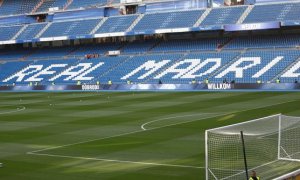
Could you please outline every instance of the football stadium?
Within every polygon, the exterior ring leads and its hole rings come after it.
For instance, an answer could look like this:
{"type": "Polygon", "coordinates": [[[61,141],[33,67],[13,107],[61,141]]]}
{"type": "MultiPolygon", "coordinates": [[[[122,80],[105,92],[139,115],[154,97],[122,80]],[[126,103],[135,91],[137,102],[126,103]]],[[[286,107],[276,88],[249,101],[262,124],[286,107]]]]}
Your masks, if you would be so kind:
{"type": "Polygon", "coordinates": [[[0,0],[0,179],[7,180],[142,180],[300,180],[300,0],[26,0],[0,0]]]}

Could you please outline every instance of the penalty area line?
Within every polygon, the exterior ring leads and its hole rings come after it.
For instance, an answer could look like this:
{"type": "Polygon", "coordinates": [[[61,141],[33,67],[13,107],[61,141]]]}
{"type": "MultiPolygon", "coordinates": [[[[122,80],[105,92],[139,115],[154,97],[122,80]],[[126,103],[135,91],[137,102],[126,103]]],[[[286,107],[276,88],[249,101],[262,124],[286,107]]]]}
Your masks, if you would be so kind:
{"type": "Polygon", "coordinates": [[[142,165],[157,166],[173,167],[182,168],[187,168],[200,169],[204,169],[205,167],[192,166],[188,165],[184,165],[168,164],[161,163],[145,162],[134,161],[122,160],[107,159],[99,158],[92,158],[76,156],[60,155],[49,154],[43,153],[39,153],[30,152],[26,153],[29,155],[46,156],[50,157],[67,158],[83,160],[103,161],[106,162],[122,163],[133,164],[138,164],[142,165]]]}
{"type": "Polygon", "coordinates": [[[177,125],[191,123],[196,121],[209,119],[212,118],[216,118],[222,116],[229,115],[235,113],[239,113],[254,110],[269,107],[292,102],[299,100],[291,100],[289,101],[288,101],[266,105],[253,108],[246,109],[238,111],[233,111],[226,113],[222,114],[222,112],[218,112],[221,114],[217,114],[216,112],[217,115],[209,117],[205,117],[201,119],[193,120],[185,122],[176,123],[149,129],[143,130],[144,129],[119,134],[111,136],[93,139],[88,140],[74,143],[67,144],[59,146],[51,147],[38,150],[36,150],[28,152],[29,153],[36,153],[45,151],[50,150],[57,149],[74,145],[82,144],[96,141],[108,139],[128,135],[134,134],[142,132],[154,130],[172,126],[177,125]]]}
{"type": "Polygon", "coordinates": [[[75,145],[87,143],[97,141],[109,139],[113,138],[120,137],[124,136],[138,133],[148,131],[159,129],[176,125],[184,124],[201,120],[204,120],[210,118],[218,117],[224,114],[220,114],[218,115],[217,115],[209,117],[205,117],[201,119],[193,120],[186,122],[181,122],[158,127],[144,130],[139,130],[123,133],[111,136],[100,138],[92,139],[85,141],[78,142],[69,144],[67,144],[59,146],[51,147],[38,150],[27,152],[30,153],[36,153],[50,150],[62,148],[75,145]]]}
{"type": "MultiPolygon", "coordinates": [[[[152,130],[150,129],[146,129],[145,126],[151,124],[155,122],[167,120],[172,119],[187,117],[191,117],[201,115],[207,115],[211,114],[211,115],[215,114],[217,115],[220,113],[198,113],[194,114],[191,114],[179,116],[168,117],[155,120],[150,121],[145,123],[141,125],[141,129],[145,131],[146,130],[152,130]]],[[[201,117],[200,119],[188,121],[180,122],[181,123],[185,123],[192,122],[200,120],[207,118],[210,118],[208,117],[201,117]]]]}

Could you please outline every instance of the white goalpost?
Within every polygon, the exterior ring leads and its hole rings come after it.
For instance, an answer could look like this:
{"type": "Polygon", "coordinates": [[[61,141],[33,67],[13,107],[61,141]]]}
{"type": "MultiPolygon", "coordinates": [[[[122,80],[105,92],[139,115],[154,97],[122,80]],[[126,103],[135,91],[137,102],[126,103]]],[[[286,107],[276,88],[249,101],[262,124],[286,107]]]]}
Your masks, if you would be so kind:
{"type": "Polygon", "coordinates": [[[205,134],[206,174],[206,180],[219,180],[234,179],[239,180],[246,179],[247,175],[246,172],[257,171],[261,179],[269,179],[273,178],[274,174],[272,170],[283,174],[293,170],[298,164],[300,168],[300,117],[294,117],[278,114],[245,122],[218,128],[206,130],[205,134]],[[282,167],[284,162],[294,162],[293,166],[282,167]]]}

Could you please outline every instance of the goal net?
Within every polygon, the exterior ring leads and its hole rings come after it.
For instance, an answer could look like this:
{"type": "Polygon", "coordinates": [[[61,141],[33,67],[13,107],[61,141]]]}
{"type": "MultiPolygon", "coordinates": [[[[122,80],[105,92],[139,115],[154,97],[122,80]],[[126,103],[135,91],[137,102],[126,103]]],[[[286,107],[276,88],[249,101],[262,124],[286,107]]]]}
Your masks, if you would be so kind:
{"type": "Polygon", "coordinates": [[[206,179],[224,180],[228,179],[232,180],[234,179],[239,180],[246,179],[245,160],[244,155],[245,155],[249,174],[253,169],[257,172],[261,179],[271,179],[281,174],[281,175],[300,167],[300,117],[290,117],[279,114],[241,123],[223,127],[207,130],[205,134],[206,168],[206,179]],[[243,145],[240,131],[243,131],[245,154],[243,150],[243,145]]]}

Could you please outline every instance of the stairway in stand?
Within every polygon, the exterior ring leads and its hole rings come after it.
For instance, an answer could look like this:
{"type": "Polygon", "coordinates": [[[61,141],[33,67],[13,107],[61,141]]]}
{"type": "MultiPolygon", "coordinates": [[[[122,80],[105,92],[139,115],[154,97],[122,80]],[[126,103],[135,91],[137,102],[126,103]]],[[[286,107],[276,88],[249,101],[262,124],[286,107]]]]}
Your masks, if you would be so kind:
{"type": "Polygon", "coordinates": [[[36,12],[41,6],[45,1],[46,0],[41,0],[34,8],[31,12],[32,14],[36,12]]]}
{"type": "Polygon", "coordinates": [[[68,0],[66,4],[64,5],[63,10],[65,10],[72,4],[73,0],[68,0]]]}

